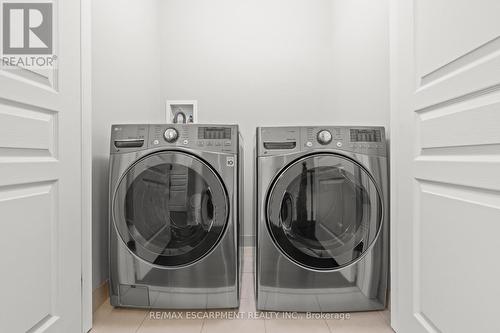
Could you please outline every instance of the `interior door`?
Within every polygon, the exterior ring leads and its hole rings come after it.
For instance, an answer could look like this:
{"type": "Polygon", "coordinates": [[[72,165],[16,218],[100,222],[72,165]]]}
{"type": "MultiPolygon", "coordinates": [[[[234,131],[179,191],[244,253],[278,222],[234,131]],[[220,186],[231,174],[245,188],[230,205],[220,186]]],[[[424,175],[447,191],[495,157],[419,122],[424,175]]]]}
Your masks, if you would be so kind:
{"type": "Polygon", "coordinates": [[[327,153],[319,153],[298,159],[279,173],[271,186],[266,204],[267,226],[273,240],[283,254],[301,266],[316,270],[329,271],[336,270],[351,264],[361,259],[377,238],[382,227],[383,205],[379,190],[373,179],[365,169],[357,163],[342,155],[327,153]]]}
{"type": "MultiPolygon", "coordinates": [[[[0,281],[3,288],[0,304],[0,332],[54,332],[59,333],[82,332],[81,259],[81,191],[82,187],[81,152],[80,41],[80,1],[36,1],[37,6],[45,2],[52,6],[31,8],[32,4],[22,0],[21,7],[16,7],[11,17],[11,37],[17,41],[11,45],[29,47],[48,47],[47,37],[52,40],[53,66],[41,66],[18,63],[8,65],[4,62],[0,68],[0,219],[2,230],[0,249],[2,256],[2,267],[0,281]],[[51,28],[42,34],[34,28],[41,23],[52,23],[51,28]],[[14,28],[30,35],[15,35],[14,28]]],[[[6,24],[3,28],[2,52],[5,56],[6,24]]],[[[0,1],[3,22],[7,14],[4,1],[0,1]]],[[[16,6],[17,1],[8,1],[16,6]]]]}
{"type": "Polygon", "coordinates": [[[500,332],[499,301],[500,295],[499,237],[500,230],[500,2],[496,0],[392,0],[392,147],[392,280],[392,324],[396,331],[406,333],[429,332],[500,332]]]}

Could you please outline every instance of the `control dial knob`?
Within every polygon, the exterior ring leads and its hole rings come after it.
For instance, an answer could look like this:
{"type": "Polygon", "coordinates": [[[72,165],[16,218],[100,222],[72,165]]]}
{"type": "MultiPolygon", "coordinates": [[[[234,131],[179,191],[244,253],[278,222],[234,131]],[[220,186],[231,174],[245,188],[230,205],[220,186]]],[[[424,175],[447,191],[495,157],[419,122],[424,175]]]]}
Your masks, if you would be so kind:
{"type": "Polygon", "coordinates": [[[164,137],[167,142],[171,143],[175,142],[178,138],[178,131],[174,128],[168,128],[164,133],[164,137]]]}
{"type": "Polygon", "coordinates": [[[325,145],[331,142],[332,140],[332,134],[327,130],[321,130],[317,135],[317,139],[320,144],[325,145]]]}

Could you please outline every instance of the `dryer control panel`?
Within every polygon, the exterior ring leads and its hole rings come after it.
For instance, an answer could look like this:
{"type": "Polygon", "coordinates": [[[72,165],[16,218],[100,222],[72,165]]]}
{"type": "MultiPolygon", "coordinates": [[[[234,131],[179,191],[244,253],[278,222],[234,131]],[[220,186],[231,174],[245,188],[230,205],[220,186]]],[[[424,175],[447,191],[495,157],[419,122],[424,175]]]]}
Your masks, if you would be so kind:
{"type": "Polygon", "coordinates": [[[257,129],[257,135],[259,144],[257,148],[259,156],[268,156],[285,154],[311,150],[327,149],[338,150],[362,154],[383,156],[387,156],[387,146],[385,138],[385,127],[320,126],[310,126],[306,127],[262,127],[257,129]]]}
{"type": "Polygon", "coordinates": [[[186,124],[163,124],[141,125],[128,125],[113,125],[111,137],[111,153],[126,153],[144,149],[167,148],[174,148],[176,147],[203,151],[229,153],[236,153],[238,148],[238,125],[218,125],[186,124]]]}

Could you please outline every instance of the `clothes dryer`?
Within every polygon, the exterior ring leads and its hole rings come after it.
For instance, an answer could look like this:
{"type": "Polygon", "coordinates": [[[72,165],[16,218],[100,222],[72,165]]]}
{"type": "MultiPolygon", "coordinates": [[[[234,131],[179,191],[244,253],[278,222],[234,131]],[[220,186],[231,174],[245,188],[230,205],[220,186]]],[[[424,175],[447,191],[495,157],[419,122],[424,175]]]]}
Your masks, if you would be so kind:
{"type": "Polygon", "coordinates": [[[110,283],[110,299],[112,305],[123,307],[172,308],[179,309],[232,308],[239,307],[241,254],[239,241],[242,181],[242,144],[237,125],[154,124],[150,125],[113,125],[111,131],[109,241],[110,283]]]}
{"type": "Polygon", "coordinates": [[[325,311],[329,312],[378,310],[385,308],[388,284],[389,211],[387,149],[384,127],[311,126],[307,127],[262,127],[257,129],[256,142],[256,255],[256,286],[257,308],[263,310],[298,311],[325,311]]]}

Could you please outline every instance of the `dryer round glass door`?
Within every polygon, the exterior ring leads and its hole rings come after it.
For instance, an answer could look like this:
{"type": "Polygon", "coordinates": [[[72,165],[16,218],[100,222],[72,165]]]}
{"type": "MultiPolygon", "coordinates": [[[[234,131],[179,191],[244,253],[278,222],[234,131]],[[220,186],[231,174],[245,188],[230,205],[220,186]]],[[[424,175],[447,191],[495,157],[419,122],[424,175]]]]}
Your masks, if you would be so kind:
{"type": "Polygon", "coordinates": [[[382,203],[379,191],[372,178],[362,166],[346,157],[329,153],[319,153],[298,159],[283,169],[274,180],[268,193],[266,205],[267,209],[267,223],[269,231],[276,245],[288,258],[305,267],[316,270],[335,270],[353,263],[360,259],[375,241],[381,229],[382,219],[382,203]]]}
{"type": "Polygon", "coordinates": [[[210,166],[195,156],[177,151],[164,151],[144,157],[127,170],[115,193],[113,203],[113,219],[117,230],[129,250],[147,262],[161,266],[181,266],[193,263],[205,256],[215,247],[221,238],[227,224],[229,204],[226,191],[220,178],[210,166]]]}

